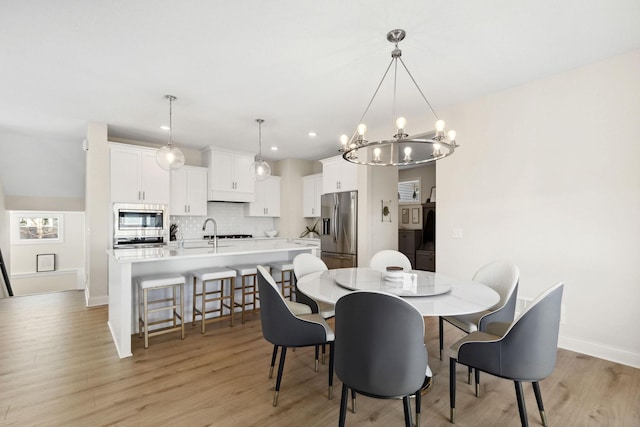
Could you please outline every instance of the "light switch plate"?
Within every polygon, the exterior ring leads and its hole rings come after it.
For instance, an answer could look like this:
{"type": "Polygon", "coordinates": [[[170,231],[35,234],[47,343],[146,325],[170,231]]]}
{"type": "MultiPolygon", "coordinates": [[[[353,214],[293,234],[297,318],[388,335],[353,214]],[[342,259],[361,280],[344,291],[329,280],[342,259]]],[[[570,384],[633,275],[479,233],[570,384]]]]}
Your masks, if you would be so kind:
{"type": "Polygon", "coordinates": [[[452,231],[452,238],[455,239],[462,239],[463,237],[463,230],[460,228],[453,228],[452,231]]]}

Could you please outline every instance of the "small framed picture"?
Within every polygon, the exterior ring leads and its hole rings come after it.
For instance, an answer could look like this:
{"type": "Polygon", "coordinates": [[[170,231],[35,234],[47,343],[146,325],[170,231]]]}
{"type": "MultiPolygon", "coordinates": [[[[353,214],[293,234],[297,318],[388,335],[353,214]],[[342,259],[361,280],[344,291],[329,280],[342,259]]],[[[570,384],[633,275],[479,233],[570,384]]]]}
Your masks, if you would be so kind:
{"type": "Polygon", "coordinates": [[[420,214],[420,208],[414,207],[416,208],[412,208],[412,221],[411,219],[412,224],[419,224],[420,220],[419,218],[420,214]]]}
{"type": "Polygon", "coordinates": [[[55,270],[55,254],[37,254],[37,272],[46,272],[55,270]]]}
{"type": "Polygon", "coordinates": [[[402,220],[402,224],[409,224],[409,208],[403,208],[402,211],[401,218],[402,216],[401,222],[402,220]]]}

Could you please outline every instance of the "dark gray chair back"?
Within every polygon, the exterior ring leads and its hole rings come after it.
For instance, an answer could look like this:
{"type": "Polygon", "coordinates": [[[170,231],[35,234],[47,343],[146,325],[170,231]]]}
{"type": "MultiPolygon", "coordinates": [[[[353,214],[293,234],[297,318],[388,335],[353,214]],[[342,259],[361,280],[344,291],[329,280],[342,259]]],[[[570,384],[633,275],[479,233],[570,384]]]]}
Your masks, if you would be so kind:
{"type": "Polygon", "coordinates": [[[327,341],[327,332],[324,326],[316,322],[303,319],[294,315],[287,306],[284,299],[278,289],[277,285],[270,274],[262,266],[258,266],[258,284],[260,303],[260,313],[264,338],[269,342],[277,346],[294,347],[313,345],[327,341]]]}
{"type": "Polygon", "coordinates": [[[506,378],[522,381],[539,381],[549,376],[555,367],[557,351],[563,284],[559,283],[539,296],[525,312],[513,322],[502,338],[492,343],[485,343],[482,347],[474,346],[474,341],[469,341],[462,344],[458,351],[458,361],[463,364],[467,361],[473,361],[471,365],[483,371],[506,378]]]}
{"type": "Polygon", "coordinates": [[[335,367],[338,377],[349,387],[363,394],[378,397],[392,397],[412,394],[419,390],[425,380],[427,365],[427,351],[424,341],[424,320],[419,311],[402,299],[396,296],[379,292],[357,291],[340,298],[336,304],[335,328],[336,332],[335,355],[335,367]]]}

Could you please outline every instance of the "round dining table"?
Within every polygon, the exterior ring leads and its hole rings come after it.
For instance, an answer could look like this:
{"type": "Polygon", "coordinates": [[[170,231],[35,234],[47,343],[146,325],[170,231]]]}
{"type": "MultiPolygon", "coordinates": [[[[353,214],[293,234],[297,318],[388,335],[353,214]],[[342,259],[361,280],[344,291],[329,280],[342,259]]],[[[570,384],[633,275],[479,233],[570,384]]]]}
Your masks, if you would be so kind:
{"type": "Polygon", "coordinates": [[[400,296],[419,310],[423,316],[444,316],[470,314],[489,309],[499,301],[499,295],[495,290],[483,284],[467,279],[457,279],[439,273],[415,270],[409,272],[389,274],[368,268],[358,267],[335,269],[312,273],[299,278],[297,285],[299,290],[310,297],[323,302],[335,304],[339,298],[351,292],[359,290],[369,290],[386,292],[400,296]]]}

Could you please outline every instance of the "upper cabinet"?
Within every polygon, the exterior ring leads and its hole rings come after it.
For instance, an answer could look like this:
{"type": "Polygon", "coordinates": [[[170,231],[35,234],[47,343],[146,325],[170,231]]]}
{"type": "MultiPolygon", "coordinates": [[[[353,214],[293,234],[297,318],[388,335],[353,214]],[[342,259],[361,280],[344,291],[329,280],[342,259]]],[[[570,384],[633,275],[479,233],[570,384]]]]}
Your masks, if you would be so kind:
{"type": "Polygon", "coordinates": [[[323,185],[323,174],[320,173],[303,177],[303,193],[302,197],[303,209],[303,217],[320,217],[321,198],[323,185]]]}
{"type": "Polygon", "coordinates": [[[357,176],[358,166],[343,159],[342,156],[337,156],[330,158],[321,160],[323,167],[323,171],[322,194],[357,190],[357,176]]]}
{"type": "Polygon", "coordinates": [[[252,202],[255,200],[254,189],[254,182],[250,174],[250,167],[253,162],[253,156],[241,153],[215,148],[209,148],[203,152],[203,162],[208,168],[208,185],[207,200],[212,201],[247,202],[252,202]]]}
{"type": "Polygon", "coordinates": [[[110,167],[111,201],[116,202],[169,204],[170,198],[170,174],[158,166],[156,159],[157,150],[143,147],[131,146],[120,144],[112,144],[110,150],[110,167]]]}
{"type": "Polygon", "coordinates": [[[171,198],[170,209],[170,214],[183,216],[187,215],[194,216],[207,216],[207,168],[191,166],[184,166],[171,172],[170,187],[170,194],[171,198]]]}
{"type": "Polygon", "coordinates": [[[245,212],[248,216],[269,217],[280,217],[280,211],[281,191],[280,187],[281,183],[281,178],[277,176],[270,176],[262,181],[255,181],[255,201],[246,205],[245,206],[245,212]]]}

